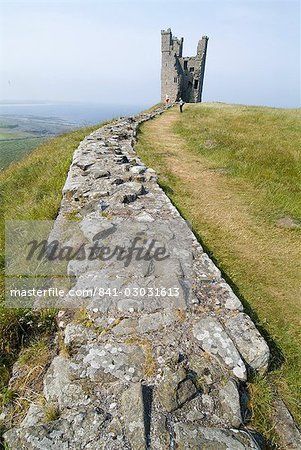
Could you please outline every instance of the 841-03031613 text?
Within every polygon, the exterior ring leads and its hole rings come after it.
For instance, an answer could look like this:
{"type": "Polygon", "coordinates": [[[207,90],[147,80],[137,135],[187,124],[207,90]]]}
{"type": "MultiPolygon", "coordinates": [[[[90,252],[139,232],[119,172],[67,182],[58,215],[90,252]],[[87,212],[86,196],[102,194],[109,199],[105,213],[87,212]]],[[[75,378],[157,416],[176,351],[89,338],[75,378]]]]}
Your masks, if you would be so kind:
{"type": "Polygon", "coordinates": [[[45,289],[39,289],[35,288],[29,289],[10,289],[10,297],[64,297],[67,293],[71,297],[93,297],[97,296],[104,297],[117,297],[121,296],[128,297],[178,297],[180,294],[180,289],[177,287],[171,287],[167,288],[160,286],[162,287],[153,287],[143,288],[135,287],[131,288],[127,287],[123,289],[111,288],[100,288],[102,287],[83,289],[70,289],[68,292],[64,289],[55,288],[53,287],[45,289]]]}

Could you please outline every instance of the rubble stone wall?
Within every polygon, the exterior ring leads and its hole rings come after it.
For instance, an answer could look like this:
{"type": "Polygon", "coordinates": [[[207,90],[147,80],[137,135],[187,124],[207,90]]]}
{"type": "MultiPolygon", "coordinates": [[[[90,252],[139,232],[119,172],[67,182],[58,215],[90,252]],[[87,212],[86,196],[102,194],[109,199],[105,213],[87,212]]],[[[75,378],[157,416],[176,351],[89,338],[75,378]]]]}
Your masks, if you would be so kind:
{"type": "Polygon", "coordinates": [[[187,224],[158,185],[155,172],[144,165],[135,152],[134,145],[139,124],[163,112],[162,108],[130,118],[122,118],[99,129],[85,138],[75,152],[63,193],[63,197],[54,232],[61,232],[63,220],[72,215],[78,221],[81,234],[73,236],[78,245],[80,239],[88,242],[99,232],[116,242],[125,242],[133,226],[149,235],[163,236],[170,249],[170,258],[157,265],[150,261],[141,261],[125,267],[118,261],[101,264],[97,261],[70,261],[68,269],[76,287],[98,287],[107,280],[118,290],[169,284],[178,281],[179,297],[160,296],[147,298],[131,296],[112,298],[90,297],[83,299],[84,308],[78,312],[67,295],[58,315],[58,321],[68,353],[58,354],[53,360],[44,379],[44,396],[48,404],[56,405],[60,413],[57,419],[46,423],[43,406],[32,403],[24,422],[5,433],[5,440],[11,450],[118,449],[215,449],[243,450],[261,448],[253,433],[247,429],[249,415],[245,382],[251,372],[265,373],[269,360],[269,348],[218,269],[203,250],[187,224]]]}

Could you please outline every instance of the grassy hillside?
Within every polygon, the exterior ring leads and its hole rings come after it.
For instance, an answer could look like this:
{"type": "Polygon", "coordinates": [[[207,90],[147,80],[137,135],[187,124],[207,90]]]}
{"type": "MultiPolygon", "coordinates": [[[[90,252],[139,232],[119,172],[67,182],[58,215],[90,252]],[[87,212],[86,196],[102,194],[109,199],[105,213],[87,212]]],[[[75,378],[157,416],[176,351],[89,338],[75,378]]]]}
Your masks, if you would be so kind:
{"type": "Polygon", "coordinates": [[[0,118],[0,171],[8,167],[13,162],[21,159],[35,148],[43,144],[48,139],[71,129],[71,125],[59,119],[53,118],[41,118],[30,116],[26,117],[10,116],[2,115],[0,118]]]}
{"type": "Polygon", "coordinates": [[[160,183],[186,219],[191,221],[194,229],[205,247],[231,282],[246,308],[265,336],[272,350],[271,370],[268,377],[255,379],[249,388],[254,394],[251,405],[254,413],[254,425],[273,440],[273,389],[277,389],[296,418],[301,425],[301,362],[300,341],[301,233],[301,178],[300,111],[221,104],[199,104],[195,105],[185,105],[183,114],[174,108],[152,121],[142,124],[136,149],[146,164],[155,169],[159,174],[160,183]]]}
{"type": "Polygon", "coordinates": [[[26,155],[43,143],[46,138],[40,138],[35,137],[29,138],[5,139],[3,133],[0,137],[0,171],[4,169],[9,166],[12,162],[22,159],[26,155]]]}

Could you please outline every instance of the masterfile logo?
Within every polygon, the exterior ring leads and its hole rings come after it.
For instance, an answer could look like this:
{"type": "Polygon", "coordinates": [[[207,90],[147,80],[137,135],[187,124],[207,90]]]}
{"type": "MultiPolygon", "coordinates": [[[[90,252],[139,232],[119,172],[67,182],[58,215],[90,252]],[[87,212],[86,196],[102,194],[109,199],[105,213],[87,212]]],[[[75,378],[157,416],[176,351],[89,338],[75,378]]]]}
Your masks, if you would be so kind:
{"type": "Polygon", "coordinates": [[[102,302],[109,297],[112,305],[125,298],[143,302],[156,300],[158,302],[164,298],[186,302],[189,296],[192,262],[192,246],[187,246],[187,242],[191,242],[193,235],[183,220],[183,229],[179,230],[179,221],[169,220],[160,220],[147,223],[131,219],[121,219],[111,220],[101,217],[87,217],[81,220],[33,221],[6,221],[6,298],[7,306],[16,307],[81,307],[92,302],[102,302]]]}

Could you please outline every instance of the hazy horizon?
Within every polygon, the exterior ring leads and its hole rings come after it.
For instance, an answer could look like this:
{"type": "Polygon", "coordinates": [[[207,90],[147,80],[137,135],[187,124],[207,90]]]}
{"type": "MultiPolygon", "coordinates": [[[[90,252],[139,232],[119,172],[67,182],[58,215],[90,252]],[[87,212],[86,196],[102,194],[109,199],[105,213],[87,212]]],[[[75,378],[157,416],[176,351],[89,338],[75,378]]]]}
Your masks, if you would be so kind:
{"type": "Polygon", "coordinates": [[[1,29],[0,34],[0,50],[1,60],[6,62],[0,68],[0,102],[7,102],[96,103],[106,105],[152,105],[160,100],[160,65],[161,59],[160,30],[170,27],[175,35],[184,38],[184,55],[191,56],[195,55],[198,39],[205,34],[209,36],[208,53],[203,98],[205,102],[213,101],[231,103],[294,108],[300,107],[300,3],[294,0],[210,1],[151,1],[39,0],[0,0],[1,29]]]}
{"type": "MultiPolygon", "coordinates": [[[[121,107],[134,107],[149,108],[160,102],[158,98],[156,103],[150,103],[142,105],[136,104],[127,104],[111,103],[107,102],[105,103],[97,101],[73,100],[63,101],[54,99],[50,101],[46,100],[37,100],[33,101],[27,100],[6,100],[2,101],[0,98],[0,106],[37,106],[72,105],[82,105],[100,106],[121,107]]],[[[301,105],[293,106],[277,106],[261,104],[249,103],[244,103],[228,102],[216,100],[202,100],[202,103],[219,103],[223,104],[248,106],[272,108],[295,109],[301,109],[301,105]]],[[[0,115],[3,113],[0,109],[0,115]]]]}

